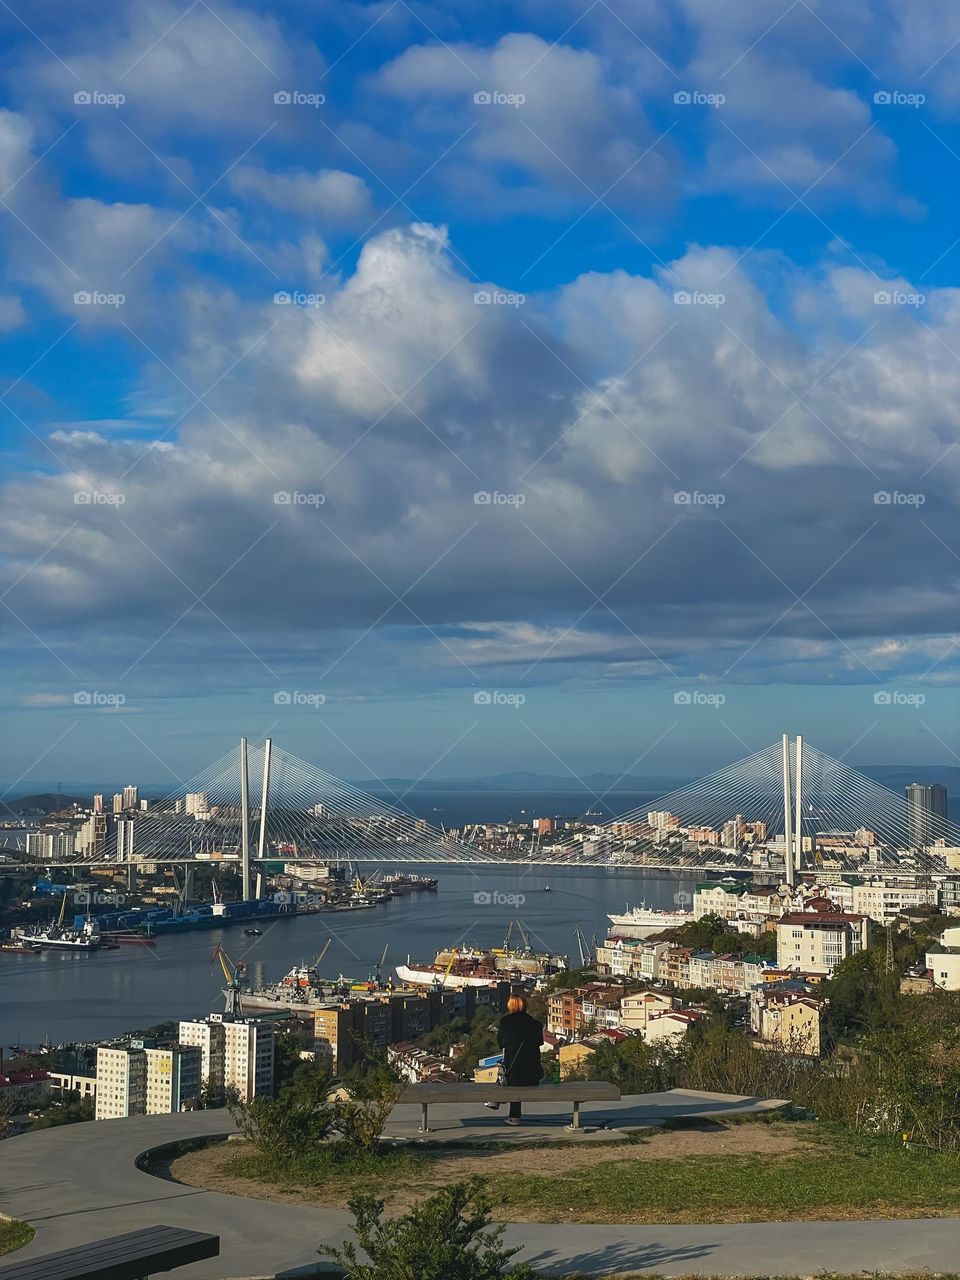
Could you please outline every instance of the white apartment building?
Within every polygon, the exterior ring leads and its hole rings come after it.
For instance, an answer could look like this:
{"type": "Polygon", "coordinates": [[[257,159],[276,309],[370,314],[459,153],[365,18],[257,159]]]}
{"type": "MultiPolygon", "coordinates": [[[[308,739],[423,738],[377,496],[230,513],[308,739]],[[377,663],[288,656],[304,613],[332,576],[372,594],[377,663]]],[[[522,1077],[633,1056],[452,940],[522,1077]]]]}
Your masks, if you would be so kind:
{"type": "Polygon", "coordinates": [[[114,1047],[99,1046],[97,1053],[95,1120],[101,1120],[120,1118],[146,1114],[147,1064],[143,1046],[132,1043],[126,1046],[114,1047]]]}
{"type": "Polygon", "coordinates": [[[242,1100],[249,1101],[256,1095],[273,1093],[274,1026],[271,1022],[259,1019],[234,1018],[229,1014],[212,1014],[206,1019],[180,1022],[179,1039],[182,1044],[198,1046],[201,1051],[201,1078],[211,1093],[217,1095],[226,1090],[234,1090],[242,1100]]]}
{"type": "Polygon", "coordinates": [[[146,1095],[146,1114],[171,1114],[184,1110],[187,1103],[199,1102],[201,1091],[201,1051],[199,1047],[176,1044],[164,1047],[148,1047],[144,1050],[147,1062],[146,1095]]]}
{"type": "Polygon", "coordinates": [[[907,908],[938,904],[938,888],[932,884],[920,886],[912,876],[894,880],[873,879],[844,881],[819,887],[817,892],[830,899],[843,911],[864,915],[883,925],[889,924],[907,908]]]}
{"type": "Polygon", "coordinates": [[[653,981],[660,976],[660,958],[669,949],[669,943],[637,940],[615,936],[605,940],[604,944],[596,948],[596,962],[600,971],[615,977],[637,978],[653,981]]]}
{"type": "Polygon", "coordinates": [[[948,927],[941,936],[939,945],[933,947],[926,953],[925,960],[926,967],[935,987],[947,990],[960,990],[960,927],[948,927]]]}
{"type": "Polygon", "coordinates": [[[779,968],[829,975],[841,961],[864,949],[867,944],[869,922],[865,916],[840,912],[800,911],[785,913],[777,923],[777,958],[779,968]]]}
{"type": "Polygon", "coordinates": [[[629,1032],[642,1032],[653,1017],[671,1010],[674,1005],[674,997],[658,992],[645,991],[626,996],[621,1000],[620,1013],[620,1029],[629,1032]]]}

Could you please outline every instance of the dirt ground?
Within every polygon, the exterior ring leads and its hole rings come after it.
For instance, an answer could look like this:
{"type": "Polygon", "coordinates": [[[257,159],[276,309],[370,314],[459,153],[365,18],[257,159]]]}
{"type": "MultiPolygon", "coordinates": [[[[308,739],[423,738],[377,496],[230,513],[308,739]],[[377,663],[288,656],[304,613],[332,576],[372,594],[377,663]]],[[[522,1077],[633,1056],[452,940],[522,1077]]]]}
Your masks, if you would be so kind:
{"type": "MultiPolygon", "coordinates": [[[[641,1142],[588,1143],[494,1151],[436,1150],[429,1152],[435,1162],[438,1185],[476,1174],[495,1177],[498,1172],[530,1172],[534,1167],[541,1176],[559,1176],[585,1166],[614,1161],[648,1161],[707,1155],[760,1155],[777,1156],[809,1148],[791,1126],[774,1124],[730,1126],[706,1125],[702,1128],[656,1132],[641,1142]]],[[[176,1157],[153,1171],[188,1185],[236,1195],[292,1203],[311,1202],[344,1209],[351,1191],[343,1186],[329,1185],[316,1188],[284,1187],[227,1173],[223,1167],[244,1150],[241,1144],[224,1142],[176,1157]]],[[[413,1187],[405,1186],[377,1190],[391,1211],[404,1212],[433,1188],[428,1174],[413,1187]]],[[[512,1220],[523,1220],[515,1205],[511,1212],[512,1220]]]]}

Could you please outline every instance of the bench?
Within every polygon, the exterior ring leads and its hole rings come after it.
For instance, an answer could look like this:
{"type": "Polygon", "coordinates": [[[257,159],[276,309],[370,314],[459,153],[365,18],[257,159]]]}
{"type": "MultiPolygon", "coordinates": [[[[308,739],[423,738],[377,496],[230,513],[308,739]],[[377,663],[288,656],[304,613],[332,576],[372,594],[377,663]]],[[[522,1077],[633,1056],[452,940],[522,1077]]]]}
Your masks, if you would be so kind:
{"type": "Polygon", "coordinates": [[[218,1256],[220,1251],[220,1236],[165,1226],[156,1226],[143,1229],[0,1267],[1,1280],[143,1280],[153,1274],[218,1256]]]}
{"type": "Polygon", "coordinates": [[[428,1107],[430,1103],[459,1103],[514,1102],[535,1103],[563,1101],[573,1103],[570,1129],[581,1129],[580,1106],[583,1102],[617,1101],[621,1095],[617,1087],[607,1082],[599,1081],[570,1081],[542,1084],[538,1087],[515,1087],[467,1082],[459,1083],[426,1082],[408,1085],[399,1097],[399,1104],[421,1104],[421,1117],[420,1132],[429,1132],[428,1119],[428,1107]]]}

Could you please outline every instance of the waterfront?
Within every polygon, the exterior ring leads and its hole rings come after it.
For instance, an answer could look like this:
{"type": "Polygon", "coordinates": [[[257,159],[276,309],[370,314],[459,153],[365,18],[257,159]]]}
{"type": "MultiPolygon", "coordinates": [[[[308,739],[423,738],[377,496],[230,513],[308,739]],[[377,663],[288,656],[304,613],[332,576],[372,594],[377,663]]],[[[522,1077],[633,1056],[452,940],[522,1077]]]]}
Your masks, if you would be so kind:
{"type": "Polygon", "coordinates": [[[603,935],[608,926],[607,913],[644,901],[652,907],[673,907],[677,891],[692,892],[693,882],[672,876],[613,869],[584,870],[540,868],[517,874],[506,868],[440,868],[427,869],[439,879],[438,892],[398,897],[366,911],[319,914],[264,924],[262,937],[247,937],[242,929],[206,930],[159,938],[156,947],[126,947],[93,955],[47,952],[36,956],[0,955],[0,1043],[5,1049],[12,1045],[101,1039],[167,1020],[206,1014],[223,1008],[222,975],[212,953],[220,940],[233,961],[246,961],[252,985],[280,978],[295,962],[312,957],[331,939],[322,967],[324,976],[368,977],[388,945],[384,976],[392,975],[394,965],[407,959],[432,960],[436,949],[459,942],[499,946],[511,917],[521,920],[535,948],[564,951],[576,965],[575,928],[580,925],[589,941],[595,931],[603,935]],[[475,901],[477,895],[487,895],[491,901],[475,901]]]}

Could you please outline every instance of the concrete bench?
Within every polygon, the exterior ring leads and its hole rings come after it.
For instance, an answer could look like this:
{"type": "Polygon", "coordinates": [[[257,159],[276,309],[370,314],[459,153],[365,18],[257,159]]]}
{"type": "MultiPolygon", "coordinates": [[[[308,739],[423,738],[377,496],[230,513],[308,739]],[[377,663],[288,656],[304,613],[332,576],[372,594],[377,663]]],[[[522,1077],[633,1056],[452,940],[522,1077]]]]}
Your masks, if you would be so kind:
{"type": "Polygon", "coordinates": [[[220,1236],[167,1226],[155,1226],[18,1262],[0,1269],[3,1280],[141,1280],[152,1275],[218,1256],[220,1249],[220,1236]]]}
{"type": "Polygon", "coordinates": [[[580,1106],[583,1102],[617,1101],[621,1096],[619,1089],[610,1083],[601,1081],[570,1081],[542,1084],[538,1087],[516,1087],[466,1082],[461,1083],[429,1082],[407,1085],[398,1101],[402,1104],[421,1104],[420,1132],[429,1132],[428,1119],[428,1107],[430,1103],[507,1103],[512,1102],[535,1103],[564,1101],[573,1103],[570,1128],[581,1129],[580,1106]]]}

